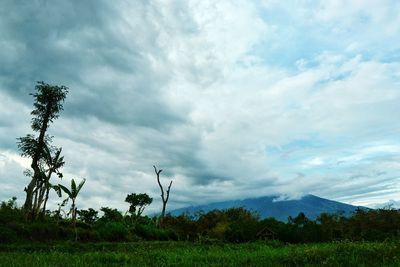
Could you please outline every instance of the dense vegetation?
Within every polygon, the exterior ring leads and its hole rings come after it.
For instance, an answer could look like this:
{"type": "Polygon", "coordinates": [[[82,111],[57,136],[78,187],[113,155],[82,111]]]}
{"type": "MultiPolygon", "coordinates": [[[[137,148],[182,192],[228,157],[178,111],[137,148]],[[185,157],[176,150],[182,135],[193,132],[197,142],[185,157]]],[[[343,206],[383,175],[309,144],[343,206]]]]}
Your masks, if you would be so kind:
{"type": "Polygon", "coordinates": [[[289,217],[286,223],[278,221],[272,218],[261,219],[255,214],[242,208],[233,208],[225,210],[217,210],[192,216],[183,215],[175,217],[167,215],[164,219],[162,227],[158,223],[158,218],[139,215],[130,207],[131,212],[124,214],[116,209],[108,207],[101,208],[102,216],[98,216],[99,212],[93,209],[77,210],[77,219],[63,216],[60,209],[52,212],[47,211],[44,217],[34,220],[26,220],[23,208],[16,207],[16,198],[7,201],[3,201],[0,206],[0,243],[8,243],[28,241],[49,241],[74,240],[84,242],[158,240],[189,241],[207,243],[223,242],[238,243],[260,240],[277,240],[284,243],[297,243],[324,242],[344,240],[359,241],[374,241],[397,240],[400,233],[400,211],[394,209],[358,210],[349,218],[340,214],[322,214],[314,221],[309,219],[301,213],[295,218],[289,217]]]}

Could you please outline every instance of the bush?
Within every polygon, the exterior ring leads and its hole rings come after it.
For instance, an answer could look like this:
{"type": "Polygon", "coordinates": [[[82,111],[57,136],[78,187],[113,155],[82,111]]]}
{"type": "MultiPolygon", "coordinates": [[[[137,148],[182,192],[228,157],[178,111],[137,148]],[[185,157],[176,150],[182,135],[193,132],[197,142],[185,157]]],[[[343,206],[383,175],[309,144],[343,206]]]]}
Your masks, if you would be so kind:
{"type": "Polygon", "coordinates": [[[100,224],[97,229],[98,232],[102,240],[111,241],[124,241],[128,240],[129,233],[127,229],[124,224],[117,222],[108,222],[104,224],[100,224]]]}
{"type": "Polygon", "coordinates": [[[134,229],[134,233],[140,237],[141,237],[146,240],[178,240],[178,236],[174,230],[170,229],[162,229],[158,228],[154,225],[148,225],[138,224],[134,229]]]}
{"type": "Polygon", "coordinates": [[[56,240],[60,238],[60,235],[59,228],[56,224],[40,222],[32,222],[34,223],[27,224],[25,227],[25,233],[29,236],[25,236],[29,239],[33,241],[43,241],[56,240]]]}
{"type": "Polygon", "coordinates": [[[0,226],[0,243],[9,243],[17,241],[18,237],[16,233],[11,229],[3,226],[0,226]]]}
{"type": "Polygon", "coordinates": [[[123,221],[123,217],[121,213],[116,209],[111,208],[107,207],[102,207],[100,210],[104,213],[102,217],[99,220],[104,223],[109,222],[121,222],[123,221]]]}
{"type": "Polygon", "coordinates": [[[85,228],[87,227],[81,228],[82,227],[77,227],[76,229],[77,233],[77,237],[79,241],[88,242],[92,241],[96,241],[100,239],[99,234],[99,233],[95,231],[91,228],[85,228]]]}
{"type": "Polygon", "coordinates": [[[83,210],[85,209],[79,210],[77,212],[79,217],[77,218],[81,221],[87,224],[94,224],[98,219],[98,211],[95,210],[91,208],[87,209],[89,210],[83,210]]]}
{"type": "Polygon", "coordinates": [[[10,222],[23,221],[24,219],[24,215],[22,209],[19,209],[16,204],[16,197],[13,197],[13,198],[7,201],[8,202],[2,201],[0,204],[0,223],[4,224],[10,222]]]}
{"type": "Polygon", "coordinates": [[[237,242],[235,243],[252,241],[256,239],[258,231],[258,216],[255,214],[243,208],[232,208],[225,211],[229,225],[228,229],[226,231],[224,236],[224,240],[231,242],[237,242]]]}
{"type": "Polygon", "coordinates": [[[168,229],[172,229],[178,236],[179,241],[180,240],[189,241],[193,241],[197,240],[198,236],[198,227],[196,221],[195,221],[190,217],[186,215],[182,215],[176,217],[170,216],[166,216],[163,220],[163,226],[168,229]]]}
{"type": "Polygon", "coordinates": [[[231,242],[245,242],[254,240],[259,230],[258,223],[258,216],[250,211],[243,208],[232,208],[224,210],[217,210],[211,211],[206,214],[202,214],[197,221],[200,236],[231,242]]]}

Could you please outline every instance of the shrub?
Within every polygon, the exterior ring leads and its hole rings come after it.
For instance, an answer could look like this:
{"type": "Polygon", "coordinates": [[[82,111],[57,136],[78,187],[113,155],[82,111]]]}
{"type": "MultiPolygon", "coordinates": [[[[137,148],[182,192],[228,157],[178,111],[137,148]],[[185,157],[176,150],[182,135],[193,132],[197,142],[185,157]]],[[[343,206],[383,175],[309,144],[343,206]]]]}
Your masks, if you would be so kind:
{"type": "Polygon", "coordinates": [[[128,231],[124,224],[117,222],[106,222],[108,223],[100,224],[97,228],[97,230],[102,240],[111,241],[124,241],[128,239],[129,232],[128,231]]]}
{"type": "Polygon", "coordinates": [[[16,202],[16,197],[14,197],[7,201],[8,202],[2,201],[0,204],[0,223],[14,222],[19,221],[23,221],[24,217],[23,211],[17,207],[16,202]]]}
{"type": "Polygon", "coordinates": [[[255,214],[243,208],[232,208],[225,211],[229,225],[228,229],[225,231],[224,238],[225,241],[234,242],[246,242],[255,240],[258,230],[258,216],[255,214]]]}
{"type": "Polygon", "coordinates": [[[59,228],[56,224],[40,222],[35,222],[25,225],[25,227],[26,231],[24,232],[29,236],[25,236],[29,239],[33,241],[41,241],[56,240],[60,238],[59,232],[59,228]]]}
{"type": "Polygon", "coordinates": [[[77,211],[79,218],[78,218],[79,220],[88,224],[92,224],[96,222],[98,219],[98,211],[95,210],[91,208],[87,209],[89,210],[83,210],[85,209],[79,210],[77,211]]]}
{"type": "Polygon", "coordinates": [[[102,207],[100,210],[104,213],[102,217],[99,220],[104,223],[107,222],[121,222],[123,221],[123,217],[121,213],[116,209],[111,208],[107,207],[102,207]]]}
{"type": "Polygon", "coordinates": [[[195,221],[190,217],[186,215],[181,215],[176,217],[170,216],[168,216],[164,217],[163,223],[164,227],[168,229],[172,229],[178,236],[179,241],[180,240],[191,241],[195,241],[198,237],[198,227],[196,221],[195,221]]]}
{"type": "Polygon", "coordinates": [[[16,233],[11,229],[7,227],[1,226],[0,227],[0,243],[9,243],[17,241],[18,237],[16,233]]]}
{"type": "Polygon", "coordinates": [[[147,240],[178,240],[178,236],[174,230],[170,229],[162,229],[158,228],[154,225],[148,224],[149,225],[138,224],[134,229],[134,233],[140,237],[147,240]]]}
{"type": "Polygon", "coordinates": [[[92,241],[96,241],[100,239],[99,234],[95,231],[93,229],[87,228],[78,228],[76,229],[77,233],[77,236],[79,241],[87,242],[92,241]]]}

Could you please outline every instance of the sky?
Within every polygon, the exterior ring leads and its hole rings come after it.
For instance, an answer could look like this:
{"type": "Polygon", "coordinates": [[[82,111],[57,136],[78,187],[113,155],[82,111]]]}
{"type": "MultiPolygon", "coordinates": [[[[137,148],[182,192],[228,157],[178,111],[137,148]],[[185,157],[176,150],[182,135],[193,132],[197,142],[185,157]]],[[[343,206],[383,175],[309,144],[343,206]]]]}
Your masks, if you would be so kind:
{"type": "MultiPolygon", "coordinates": [[[[168,209],[211,202],[269,195],[292,199],[309,194],[347,203],[372,207],[400,202],[400,2],[396,0],[367,1],[353,0],[296,1],[260,0],[217,0],[57,1],[36,0],[26,1],[3,0],[0,6],[0,201],[16,195],[21,205],[25,196],[23,189],[29,181],[22,172],[31,165],[29,158],[20,157],[15,138],[31,133],[30,123],[33,100],[31,96],[37,80],[70,88],[62,113],[49,129],[54,145],[62,147],[66,162],[63,180],[53,177],[53,182],[68,185],[70,180],[88,179],[77,200],[78,208],[109,206],[126,211],[129,205],[123,201],[128,193],[146,193],[155,199],[147,212],[161,210],[160,194],[152,165],[162,169],[161,182],[166,186],[173,179],[168,209]]],[[[51,199],[52,208],[60,201],[53,192],[51,199]]]]}

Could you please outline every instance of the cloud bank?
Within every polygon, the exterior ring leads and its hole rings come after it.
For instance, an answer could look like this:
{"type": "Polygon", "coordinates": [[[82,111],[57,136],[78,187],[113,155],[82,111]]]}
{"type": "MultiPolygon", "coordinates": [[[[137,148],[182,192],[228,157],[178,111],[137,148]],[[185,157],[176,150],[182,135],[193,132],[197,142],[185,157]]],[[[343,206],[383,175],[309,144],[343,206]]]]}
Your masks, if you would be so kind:
{"type": "Polygon", "coordinates": [[[164,169],[164,183],[173,178],[170,208],[221,200],[274,194],[295,197],[308,193],[359,205],[372,205],[398,199],[400,170],[400,122],[399,111],[400,89],[400,4],[396,1],[298,1],[289,5],[274,1],[115,1],[31,1],[26,3],[9,0],[0,4],[0,169],[0,200],[15,196],[24,199],[23,188],[28,182],[21,172],[29,166],[29,160],[18,156],[15,139],[28,133],[32,100],[29,94],[38,80],[69,86],[70,90],[61,116],[48,131],[54,136],[54,144],[63,147],[66,161],[64,184],[70,179],[88,178],[80,199],[80,207],[114,206],[125,210],[124,197],[130,192],[146,192],[156,199],[149,211],[159,210],[159,195],[152,164],[164,169]]]}

